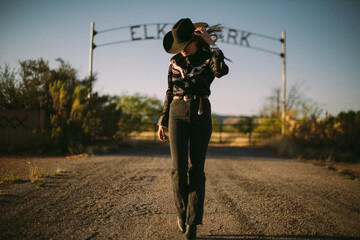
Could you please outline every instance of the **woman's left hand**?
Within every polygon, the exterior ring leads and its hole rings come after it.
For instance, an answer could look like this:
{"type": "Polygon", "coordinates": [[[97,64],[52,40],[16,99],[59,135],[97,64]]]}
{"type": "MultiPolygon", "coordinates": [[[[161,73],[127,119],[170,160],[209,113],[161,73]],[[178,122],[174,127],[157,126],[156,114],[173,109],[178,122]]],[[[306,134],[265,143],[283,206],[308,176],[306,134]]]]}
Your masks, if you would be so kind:
{"type": "Polygon", "coordinates": [[[165,142],[168,138],[165,132],[165,130],[163,126],[159,125],[158,128],[157,137],[158,135],[159,140],[165,142]]]}
{"type": "Polygon", "coordinates": [[[195,35],[202,37],[206,43],[209,43],[207,44],[212,45],[214,42],[211,38],[205,27],[197,27],[195,30],[195,35]]]}

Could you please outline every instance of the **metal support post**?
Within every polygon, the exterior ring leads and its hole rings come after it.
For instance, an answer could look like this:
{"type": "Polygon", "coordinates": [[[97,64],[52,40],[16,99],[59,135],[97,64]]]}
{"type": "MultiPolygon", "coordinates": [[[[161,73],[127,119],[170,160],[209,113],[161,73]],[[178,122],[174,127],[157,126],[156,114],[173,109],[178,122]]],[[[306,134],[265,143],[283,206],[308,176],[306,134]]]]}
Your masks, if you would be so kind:
{"type": "Polygon", "coordinates": [[[97,33],[94,30],[94,23],[92,20],[91,24],[90,41],[90,46],[89,63],[89,87],[88,98],[92,97],[91,96],[92,88],[92,76],[93,58],[93,49],[97,46],[93,43],[94,35],[97,33]]]}
{"type": "Polygon", "coordinates": [[[282,55],[281,53],[282,61],[282,121],[281,134],[284,135],[285,135],[286,131],[286,52],[285,37],[285,33],[286,32],[282,31],[281,44],[282,42],[282,55]]]}

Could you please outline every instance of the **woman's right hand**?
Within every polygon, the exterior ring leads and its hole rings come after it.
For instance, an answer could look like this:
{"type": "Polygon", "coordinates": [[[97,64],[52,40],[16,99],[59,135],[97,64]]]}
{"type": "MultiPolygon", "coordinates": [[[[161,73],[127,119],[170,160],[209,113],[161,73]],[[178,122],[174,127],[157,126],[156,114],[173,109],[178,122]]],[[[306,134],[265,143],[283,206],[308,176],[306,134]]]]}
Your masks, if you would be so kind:
{"type": "Polygon", "coordinates": [[[165,128],[163,126],[159,125],[158,128],[158,130],[157,135],[160,141],[165,142],[168,138],[165,132],[165,128]]]}

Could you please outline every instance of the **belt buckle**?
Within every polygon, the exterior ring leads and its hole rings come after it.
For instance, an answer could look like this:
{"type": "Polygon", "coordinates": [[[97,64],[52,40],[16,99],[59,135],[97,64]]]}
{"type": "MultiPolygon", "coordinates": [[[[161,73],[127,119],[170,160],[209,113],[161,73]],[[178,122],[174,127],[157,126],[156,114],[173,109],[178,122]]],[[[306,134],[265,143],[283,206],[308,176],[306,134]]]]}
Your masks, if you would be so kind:
{"type": "Polygon", "coordinates": [[[185,101],[189,101],[198,99],[197,98],[197,96],[192,94],[186,94],[186,96],[185,94],[183,98],[184,100],[185,101]]]}

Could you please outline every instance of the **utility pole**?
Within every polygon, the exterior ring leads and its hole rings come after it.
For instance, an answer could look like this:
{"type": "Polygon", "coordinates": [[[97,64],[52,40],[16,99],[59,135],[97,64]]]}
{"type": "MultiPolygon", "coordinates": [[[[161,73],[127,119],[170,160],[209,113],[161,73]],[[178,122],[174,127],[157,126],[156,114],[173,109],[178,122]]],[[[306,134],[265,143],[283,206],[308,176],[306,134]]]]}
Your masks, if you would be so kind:
{"type": "Polygon", "coordinates": [[[282,56],[282,121],[281,134],[284,136],[286,132],[286,104],[285,106],[286,100],[286,58],[286,54],[285,35],[285,31],[282,31],[281,37],[282,49],[281,58],[282,56]]]}
{"type": "Polygon", "coordinates": [[[96,46],[93,42],[94,36],[96,35],[96,31],[94,29],[94,23],[92,20],[91,24],[90,41],[90,46],[89,63],[89,87],[88,98],[92,97],[91,96],[92,88],[92,76],[93,58],[93,49],[97,48],[96,47],[96,46]]]}

